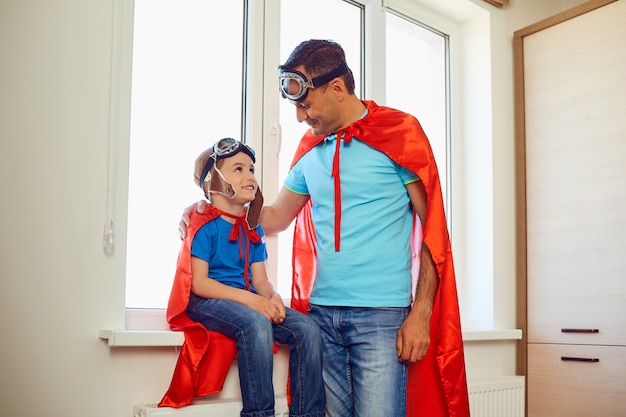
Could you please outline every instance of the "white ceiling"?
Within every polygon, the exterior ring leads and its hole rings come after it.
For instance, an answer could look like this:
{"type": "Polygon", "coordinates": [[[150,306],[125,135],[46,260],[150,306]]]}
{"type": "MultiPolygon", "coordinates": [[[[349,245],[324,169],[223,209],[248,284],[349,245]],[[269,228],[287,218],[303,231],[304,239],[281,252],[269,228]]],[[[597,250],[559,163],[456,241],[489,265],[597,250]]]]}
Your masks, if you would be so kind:
{"type": "MultiPolygon", "coordinates": [[[[458,23],[462,23],[473,19],[486,10],[471,0],[412,0],[417,4],[430,10],[436,13],[446,17],[458,23]]],[[[486,2],[485,7],[494,7],[488,5],[486,2]]]]}

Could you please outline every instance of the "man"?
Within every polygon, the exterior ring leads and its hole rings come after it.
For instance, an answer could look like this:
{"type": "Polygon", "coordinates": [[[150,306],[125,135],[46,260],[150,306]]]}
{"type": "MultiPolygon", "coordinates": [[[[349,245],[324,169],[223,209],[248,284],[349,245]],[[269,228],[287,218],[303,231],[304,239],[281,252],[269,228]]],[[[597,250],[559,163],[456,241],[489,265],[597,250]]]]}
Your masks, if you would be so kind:
{"type": "Polygon", "coordinates": [[[340,44],[324,40],[310,40],[301,43],[279,69],[280,93],[294,104],[298,121],[307,123],[311,127],[301,140],[290,171],[274,204],[263,208],[260,221],[267,234],[284,230],[297,216],[294,240],[294,280],[292,307],[307,312],[321,328],[324,341],[324,359],[323,374],[327,400],[326,411],[330,417],[361,416],[387,417],[422,416],[469,416],[462,343],[451,252],[437,169],[429,143],[417,120],[408,114],[358,99],[354,92],[354,79],[340,44]]]}

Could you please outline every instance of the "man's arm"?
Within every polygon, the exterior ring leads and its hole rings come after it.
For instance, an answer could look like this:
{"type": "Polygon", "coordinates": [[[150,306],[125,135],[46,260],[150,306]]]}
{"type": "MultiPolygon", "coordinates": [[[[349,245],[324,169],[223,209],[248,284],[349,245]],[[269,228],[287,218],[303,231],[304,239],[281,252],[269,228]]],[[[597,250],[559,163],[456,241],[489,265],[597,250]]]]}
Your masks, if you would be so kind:
{"type": "MultiPolygon", "coordinates": [[[[286,229],[309,199],[309,195],[303,195],[295,193],[283,187],[280,192],[275,202],[270,206],[264,206],[261,212],[259,222],[263,228],[266,234],[274,234],[286,229]]],[[[178,231],[181,239],[184,239],[187,233],[187,229],[190,223],[190,216],[193,211],[198,211],[198,213],[204,213],[208,204],[206,200],[201,200],[184,209],[179,225],[178,231]]]]}
{"type": "Polygon", "coordinates": [[[190,217],[192,212],[196,211],[201,214],[205,212],[208,202],[205,200],[201,200],[185,208],[182,215],[180,220],[178,229],[180,238],[184,240],[186,236],[188,228],[190,224],[190,217]]]}
{"type": "MultiPolygon", "coordinates": [[[[426,245],[422,243],[419,275],[414,304],[410,313],[398,331],[397,342],[398,358],[403,362],[415,362],[421,359],[426,355],[430,341],[430,320],[439,279],[435,264],[430,251],[426,245]]],[[[427,196],[422,181],[416,181],[406,186],[412,204],[423,226],[426,220],[427,196]]]]}
{"type": "Polygon", "coordinates": [[[308,200],[309,196],[295,193],[284,187],[282,187],[275,201],[272,205],[263,207],[260,217],[259,222],[266,234],[274,234],[284,230],[288,227],[308,200]]]}

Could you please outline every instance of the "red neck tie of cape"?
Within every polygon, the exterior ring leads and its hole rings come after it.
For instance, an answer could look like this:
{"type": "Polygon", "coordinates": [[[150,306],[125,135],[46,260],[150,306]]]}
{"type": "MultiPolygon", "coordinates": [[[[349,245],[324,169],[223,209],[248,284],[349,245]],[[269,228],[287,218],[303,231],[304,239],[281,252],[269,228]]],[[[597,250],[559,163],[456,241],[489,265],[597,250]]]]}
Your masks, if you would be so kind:
{"type": "Polygon", "coordinates": [[[341,203],[341,192],[340,169],[340,149],[342,140],[347,143],[352,141],[353,136],[347,128],[337,132],[336,139],[336,147],[333,162],[333,166],[331,175],[334,179],[334,194],[335,216],[335,250],[336,252],[340,251],[341,223],[341,212],[342,208],[341,203]]]}
{"type": "Polygon", "coordinates": [[[249,254],[250,242],[257,243],[261,241],[260,235],[254,230],[248,229],[246,221],[246,211],[240,216],[236,216],[218,209],[213,206],[208,206],[222,215],[236,220],[232,226],[229,238],[230,241],[238,241],[240,253],[239,256],[241,260],[243,253],[243,242],[241,230],[246,239],[245,247],[244,272],[244,279],[248,290],[250,291],[251,289],[249,278],[249,254]]]}

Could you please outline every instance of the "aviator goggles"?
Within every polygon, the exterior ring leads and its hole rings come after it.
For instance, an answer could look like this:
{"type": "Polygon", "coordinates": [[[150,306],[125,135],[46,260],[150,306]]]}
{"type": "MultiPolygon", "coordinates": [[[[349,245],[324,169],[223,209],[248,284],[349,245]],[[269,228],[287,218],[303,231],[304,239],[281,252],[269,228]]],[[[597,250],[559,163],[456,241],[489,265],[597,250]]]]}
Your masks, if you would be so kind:
{"type": "Polygon", "coordinates": [[[245,144],[232,138],[224,138],[215,143],[213,147],[213,152],[206,162],[199,179],[200,185],[207,180],[207,176],[210,170],[214,165],[217,159],[221,159],[232,156],[242,151],[252,158],[252,162],[256,162],[254,150],[245,144]]]}
{"type": "Polygon", "coordinates": [[[335,78],[346,74],[349,70],[345,60],[339,66],[329,73],[308,80],[305,75],[298,71],[290,69],[279,69],[278,76],[279,74],[280,89],[282,96],[293,102],[302,102],[307,96],[309,88],[315,88],[320,87],[328,83],[335,78]]]}

